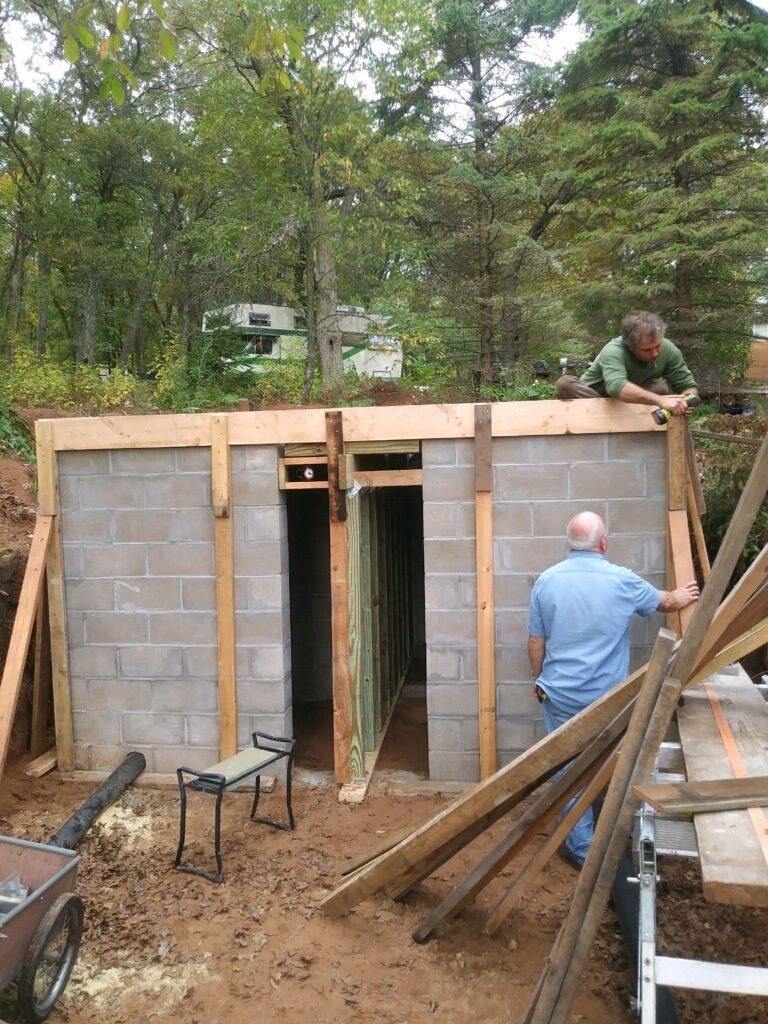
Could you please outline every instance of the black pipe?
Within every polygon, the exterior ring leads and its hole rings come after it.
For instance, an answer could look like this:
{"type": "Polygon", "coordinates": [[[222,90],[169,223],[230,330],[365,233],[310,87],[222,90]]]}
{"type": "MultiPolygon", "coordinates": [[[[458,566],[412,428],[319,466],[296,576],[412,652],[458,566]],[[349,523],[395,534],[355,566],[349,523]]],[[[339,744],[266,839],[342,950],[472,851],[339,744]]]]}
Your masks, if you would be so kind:
{"type": "MultiPolygon", "coordinates": [[[[636,878],[637,874],[629,855],[626,851],[622,856],[612,889],[613,902],[628,955],[633,977],[637,983],[636,976],[639,952],[639,884],[628,882],[628,878],[636,878]]],[[[663,986],[656,986],[656,1024],[680,1024],[676,1006],[671,990],[663,986]]]]}
{"type": "Polygon", "coordinates": [[[146,766],[145,756],[139,752],[130,752],[121,765],[110,774],[71,817],[47,840],[47,845],[68,849],[74,849],[101,813],[119,798],[132,782],[139,776],[146,766]]]}

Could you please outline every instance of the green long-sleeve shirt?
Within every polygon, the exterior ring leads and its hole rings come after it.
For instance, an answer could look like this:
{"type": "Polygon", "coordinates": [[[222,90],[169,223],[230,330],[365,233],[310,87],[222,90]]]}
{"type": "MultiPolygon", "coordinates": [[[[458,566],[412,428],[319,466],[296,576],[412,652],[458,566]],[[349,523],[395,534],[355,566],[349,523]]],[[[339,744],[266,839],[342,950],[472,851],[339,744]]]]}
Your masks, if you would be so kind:
{"type": "Polygon", "coordinates": [[[616,398],[627,382],[643,387],[649,380],[661,378],[666,381],[672,394],[680,394],[687,389],[696,387],[696,383],[677,346],[667,338],[663,338],[659,356],[654,363],[646,363],[638,360],[624,344],[621,337],[616,337],[606,344],[581,378],[582,382],[603,396],[616,398]]]}

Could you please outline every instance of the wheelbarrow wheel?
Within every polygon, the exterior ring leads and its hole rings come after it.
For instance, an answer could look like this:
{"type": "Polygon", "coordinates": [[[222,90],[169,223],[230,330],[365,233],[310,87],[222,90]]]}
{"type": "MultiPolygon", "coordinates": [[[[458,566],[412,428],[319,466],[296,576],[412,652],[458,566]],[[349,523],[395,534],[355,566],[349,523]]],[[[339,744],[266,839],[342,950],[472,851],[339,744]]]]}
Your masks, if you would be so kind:
{"type": "Polygon", "coordinates": [[[48,1017],[65,988],[77,958],[83,930],[84,908],[81,898],[74,894],[66,893],[59,896],[48,910],[38,926],[25,955],[18,978],[18,1001],[24,1020],[30,1024],[37,1024],[48,1017]]]}

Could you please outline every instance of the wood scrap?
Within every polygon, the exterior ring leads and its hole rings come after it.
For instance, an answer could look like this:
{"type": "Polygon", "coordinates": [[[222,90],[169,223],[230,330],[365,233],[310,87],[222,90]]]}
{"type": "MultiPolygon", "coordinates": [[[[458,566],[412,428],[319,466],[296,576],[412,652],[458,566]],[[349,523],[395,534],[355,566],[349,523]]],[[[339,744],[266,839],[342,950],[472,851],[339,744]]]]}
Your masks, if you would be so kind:
{"type": "Polygon", "coordinates": [[[692,782],[643,784],[633,787],[633,795],[648,804],[660,813],[668,816],[707,813],[768,805],[768,776],[752,776],[745,778],[729,778],[692,782]]]}

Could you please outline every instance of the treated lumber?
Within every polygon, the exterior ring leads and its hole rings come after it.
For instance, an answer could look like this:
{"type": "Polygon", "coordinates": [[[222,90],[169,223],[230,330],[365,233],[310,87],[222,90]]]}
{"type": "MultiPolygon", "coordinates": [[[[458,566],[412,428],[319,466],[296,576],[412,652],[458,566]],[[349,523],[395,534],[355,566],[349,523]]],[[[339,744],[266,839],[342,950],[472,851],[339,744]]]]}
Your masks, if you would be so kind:
{"type": "MultiPolygon", "coordinates": [[[[765,752],[768,745],[768,706],[742,669],[735,674],[721,674],[687,691],[685,704],[678,712],[678,724],[689,784],[694,785],[728,777],[749,783],[766,772],[765,752]]],[[[746,809],[695,815],[694,822],[699,850],[704,895],[708,900],[735,905],[768,906],[768,815],[762,806],[746,809]]]]}
{"type": "MultiPolygon", "coordinates": [[[[493,436],[544,436],[569,434],[634,433],[658,432],[663,429],[654,424],[646,407],[600,398],[569,402],[551,401],[494,403],[492,411],[493,436]]],[[[210,444],[210,414],[184,414],[153,416],[109,416],[97,418],[67,418],[45,421],[50,425],[56,451],[203,446],[210,444]]],[[[471,438],[474,433],[474,404],[349,408],[343,410],[344,435],[352,446],[362,442],[411,442],[429,439],[471,438]]],[[[230,413],[230,443],[236,445],[293,444],[322,444],[326,439],[324,409],[299,409],[230,413]]]]}
{"type": "Polygon", "coordinates": [[[592,805],[609,783],[616,764],[617,756],[615,752],[604,759],[593,776],[556,827],[552,834],[548,836],[510,885],[506,892],[489,914],[483,930],[485,934],[494,935],[515,905],[525,888],[531,885],[535,879],[567,837],[571,830],[581,817],[592,805]]]}
{"type": "Polygon", "coordinates": [[[334,769],[336,781],[346,785],[352,781],[351,753],[352,724],[352,706],[351,702],[352,682],[349,663],[348,544],[345,498],[338,488],[338,463],[344,449],[344,438],[340,412],[328,412],[324,417],[328,470],[331,620],[334,747],[334,769]]]}
{"type": "Polygon", "coordinates": [[[474,444],[475,478],[477,647],[478,667],[478,714],[480,779],[487,778],[496,771],[496,694],[495,671],[493,519],[491,411],[490,404],[475,406],[475,437],[474,444]]]}
{"type": "Polygon", "coordinates": [[[34,758],[44,753],[47,743],[48,710],[52,684],[50,637],[50,626],[48,612],[47,584],[43,582],[36,618],[35,633],[34,678],[33,685],[30,751],[34,758]]]}
{"type": "Polygon", "coordinates": [[[691,431],[692,435],[699,438],[731,442],[754,447],[759,447],[762,442],[759,438],[755,438],[744,436],[725,433],[713,432],[696,429],[691,431]]]}
{"type": "Polygon", "coordinates": [[[768,805],[768,775],[744,777],[730,777],[706,781],[646,784],[633,787],[633,795],[662,814],[669,816],[708,813],[749,808],[768,805]]]}
{"type": "Polygon", "coordinates": [[[676,416],[669,421],[667,428],[667,507],[668,511],[686,510],[686,442],[687,424],[684,417],[676,416]]]}
{"type": "Polygon", "coordinates": [[[0,779],[2,776],[10,743],[11,733],[23,679],[24,670],[45,576],[45,564],[51,538],[54,516],[38,516],[30,548],[0,685],[0,779]]]}
{"type": "Polygon", "coordinates": [[[711,570],[709,557],[700,516],[696,506],[696,497],[690,478],[687,483],[687,491],[690,521],[694,536],[695,546],[704,583],[708,580],[711,570]]]}
{"type": "Polygon", "coordinates": [[[406,487],[421,486],[423,482],[422,469],[363,470],[356,469],[353,473],[353,480],[363,487],[406,487]]]}
{"type": "Polygon", "coordinates": [[[706,505],[697,464],[691,429],[687,428],[685,434],[685,443],[687,474],[690,489],[693,499],[691,505],[691,511],[695,508],[698,518],[706,513],[706,505]]]}
{"type": "MultiPolygon", "coordinates": [[[[672,568],[672,573],[676,586],[680,586],[696,578],[691,552],[686,511],[682,509],[668,511],[668,534],[671,552],[672,568]]],[[[679,611],[680,633],[684,634],[694,613],[696,601],[679,611]]]]}
{"type": "Polygon", "coordinates": [[[362,600],[361,517],[362,494],[346,500],[347,552],[347,584],[348,660],[350,688],[350,770],[352,779],[359,779],[365,776],[366,724],[364,662],[366,641],[364,633],[362,600]]]}
{"type": "MultiPolygon", "coordinates": [[[[600,925],[610,896],[616,872],[630,835],[637,804],[631,797],[631,786],[650,774],[662,740],[678,702],[682,687],[679,680],[667,678],[663,683],[640,747],[635,753],[634,768],[624,792],[624,798],[614,821],[609,817],[606,823],[607,828],[612,830],[585,913],[580,915],[577,908],[578,885],[585,877],[586,862],[580,874],[576,892],[570,907],[568,920],[573,922],[576,942],[567,959],[562,979],[551,1014],[547,1012],[546,985],[540,1003],[542,1012],[535,1015],[531,1024],[566,1024],[573,999],[584,975],[591,947],[600,925]]],[[[614,777],[621,776],[621,762],[616,769],[614,777]]],[[[598,822],[598,831],[605,811],[605,803],[598,822]]],[[[628,730],[626,746],[630,747],[628,730]]]]}
{"type": "Polygon", "coordinates": [[[214,414],[210,416],[212,506],[214,517],[214,542],[216,585],[216,609],[219,733],[219,751],[221,760],[233,756],[238,751],[237,718],[236,642],[234,581],[234,545],[231,488],[231,462],[228,435],[229,420],[227,414],[214,414]]]}
{"type": "Polygon", "coordinates": [[[57,763],[57,755],[55,747],[30,761],[25,769],[24,774],[29,777],[36,778],[40,778],[56,767],[57,763]]]}
{"type": "Polygon", "coordinates": [[[59,512],[58,466],[54,448],[53,427],[57,420],[37,421],[35,428],[38,481],[38,514],[54,516],[46,568],[51,656],[51,665],[55,731],[59,768],[63,770],[72,770],[74,766],[74,737],[68,661],[68,650],[64,586],[63,553],[59,512]]]}
{"type": "Polygon", "coordinates": [[[342,876],[350,875],[388,851],[402,839],[406,838],[432,818],[431,814],[412,822],[395,831],[389,833],[363,850],[342,862],[336,865],[336,873],[342,876]]]}
{"type": "Polygon", "coordinates": [[[591,744],[582,753],[536,800],[510,828],[506,834],[452,890],[419,926],[412,936],[417,943],[425,942],[438,926],[458,913],[505,867],[521,848],[534,839],[542,827],[557,814],[562,808],[584,785],[587,777],[594,772],[595,764],[606,758],[629,720],[629,712],[625,711],[591,744]]]}
{"type": "Polygon", "coordinates": [[[701,659],[712,656],[721,645],[720,639],[745,607],[768,580],[768,545],[767,543],[720,605],[702,641],[701,652],[701,659]]]}
{"type": "Polygon", "coordinates": [[[346,912],[359,902],[401,876],[426,859],[458,833],[467,828],[476,820],[491,811],[500,803],[550,774],[577,755],[602,731],[639,691],[645,669],[640,669],[584,711],[524,752],[489,778],[462,795],[448,807],[443,809],[421,828],[363,870],[352,880],[343,883],[321,903],[321,912],[332,916],[346,912]]]}
{"type": "Polygon", "coordinates": [[[764,645],[768,642],[768,619],[764,619],[761,623],[730,643],[705,663],[697,667],[689,680],[688,686],[706,679],[723,668],[733,664],[764,645]]]}

